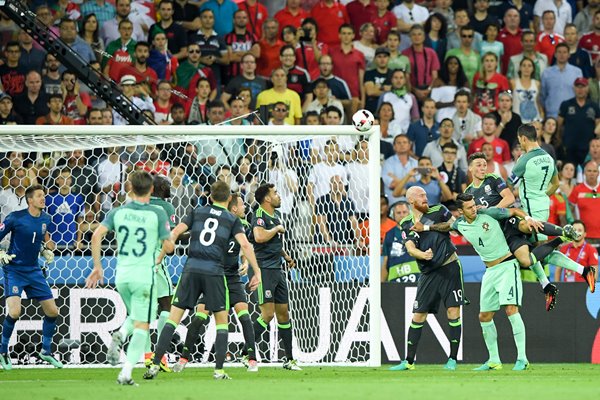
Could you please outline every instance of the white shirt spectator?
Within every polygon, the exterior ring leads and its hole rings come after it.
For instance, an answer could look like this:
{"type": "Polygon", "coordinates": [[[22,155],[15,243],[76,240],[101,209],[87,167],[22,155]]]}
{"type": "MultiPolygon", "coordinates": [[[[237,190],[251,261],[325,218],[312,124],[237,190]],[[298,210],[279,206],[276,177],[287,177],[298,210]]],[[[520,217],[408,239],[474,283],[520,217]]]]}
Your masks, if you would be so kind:
{"type": "Polygon", "coordinates": [[[295,193],[297,192],[298,184],[298,178],[295,171],[284,166],[281,168],[272,168],[268,170],[268,183],[274,184],[281,198],[281,205],[278,210],[284,215],[290,215],[295,204],[295,193]]]}
{"type": "Polygon", "coordinates": [[[103,210],[108,212],[112,207],[112,202],[115,196],[115,192],[124,193],[124,183],[126,180],[126,166],[118,160],[114,163],[108,158],[99,163],[97,167],[98,175],[98,182],[101,192],[100,202],[103,210]],[[103,192],[102,189],[112,184],[114,188],[107,193],[103,192]],[[114,185],[118,183],[120,186],[115,187],[114,185]]]}
{"type": "Polygon", "coordinates": [[[369,165],[358,162],[351,162],[346,165],[346,169],[348,174],[348,195],[355,205],[355,211],[358,213],[369,213],[369,183],[369,165]]]}
{"type": "Polygon", "coordinates": [[[554,31],[562,35],[567,24],[572,22],[572,8],[567,0],[562,0],[561,4],[558,8],[556,5],[555,0],[537,0],[534,6],[534,15],[540,18],[539,30],[543,32],[542,16],[545,10],[549,10],[553,11],[556,19],[556,22],[554,27],[554,31]]]}
{"type": "MultiPolygon", "coordinates": [[[[396,6],[392,9],[392,13],[396,16],[397,19],[401,19],[405,22],[409,24],[419,24],[423,25],[429,17],[429,12],[427,8],[419,5],[418,4],[414,4],[412,9],[410,9],[403,3],[396,6]]],[[[411,41],[409,35],[405,33],[401,33],[401,42],[399,52],[411,46],[411,41]]]]}
{"type": "MultiPolygon", "coordinates": [[[[101,24],[99,34],[101,39],[106,46],[113,41],[120,38],[120,35],[118,31],[118,26],[119,22],[115,18],[105,22],[106,23],[101,24]]],[[[146,36],[141,26],[132,21],[133,25],[133,31],[132,38],[137,42],[146,41],[146,36]]]]}
{"type": "Polygon", "coordinates": [[[330,181],[333,176],[340,176],[346,186],[348,183],[348,178],[346,169],[341,165],[336,163],[332,165],[324,162],[320,162],[313,167],[308,179],[308,183],[313,185],[313,193],[315,201],[320,197],[329,193],[331,185],[330,181]]]}
{"type": "MultiPolygon", "coordinates": [[[[139,109],[143,111],[146,110],[150,110],[154,114],[156,110],[151,97],[144,99],[139,97],[135,96],[130,99],[139,109]]],[[[113,114],[113,125],[127,125],[129,124],[125,118],[121,116],[116,110],[113,114]]]]}

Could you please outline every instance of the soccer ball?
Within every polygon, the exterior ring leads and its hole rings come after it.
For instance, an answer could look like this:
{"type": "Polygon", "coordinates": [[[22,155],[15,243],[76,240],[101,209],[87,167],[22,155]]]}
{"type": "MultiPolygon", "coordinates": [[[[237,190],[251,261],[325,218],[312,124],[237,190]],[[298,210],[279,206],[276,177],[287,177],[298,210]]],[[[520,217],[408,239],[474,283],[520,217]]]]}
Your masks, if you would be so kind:
{"type": "Polygon", "coordinates": [[[366,132],[370,130],[374,124],[374,119],[375,119],[373,115],[370,111],[365,109],[358,110],[353,116],[352,121],[354,126],[358,131],[362,132],[366,132]]]}

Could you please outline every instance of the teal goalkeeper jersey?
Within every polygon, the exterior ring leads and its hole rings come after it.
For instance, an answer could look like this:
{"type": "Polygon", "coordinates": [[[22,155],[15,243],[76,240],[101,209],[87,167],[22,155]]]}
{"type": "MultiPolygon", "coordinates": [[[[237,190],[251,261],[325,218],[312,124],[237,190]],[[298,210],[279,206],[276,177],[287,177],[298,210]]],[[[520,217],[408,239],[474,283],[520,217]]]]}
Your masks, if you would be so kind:
{"type": "Polygon", "coordinates": [[[521,199],[522,208],[530,215],[538,211],[542,211],[549,210],[550,204],[550,199],[546,192],[550,182],[557,173],[554,160],[550,155],[540,148],[536,148],[521,156],[517,161],[510,178],[511,183],[513,186],[520,182],[519,191],[519,195],[521,199]]]}
{"type": "Polygon", "coordinates": [[[478,214],[476,218],[472,223],[468,223],[464,217],[460,217],[453,223],[452,228],[457,231],[470,242],[483,261],[487,262],[496,260],[510,253],[510,250],[506,241],[504,233],[498,221],[509,217],[508,209],[503,208],[478,209],[478,214]]]}
{"type": "Polygon", "coordinates": [[[138,283],[151,285],[154,281],[155,264],[160,248],[160,241],[169,238],[170,232],[168,218],[163,209],[152,205],[135,201],[112,210],[108,213],[102,224],[115,233],[117,242],[117,256],[116,283],[138,283]]]}

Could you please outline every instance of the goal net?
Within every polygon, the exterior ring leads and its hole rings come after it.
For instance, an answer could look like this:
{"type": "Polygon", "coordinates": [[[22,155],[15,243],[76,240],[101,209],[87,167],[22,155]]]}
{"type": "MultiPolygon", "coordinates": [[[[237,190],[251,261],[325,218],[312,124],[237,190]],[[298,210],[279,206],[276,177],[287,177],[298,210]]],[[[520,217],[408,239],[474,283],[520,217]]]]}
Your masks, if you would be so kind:
{"type": "MultiPolygon", "coordinates": [[[[0,136],[0,166],[2,188],[0,192],[0,222],[10,213],[28,207],[23,193],[29,185],[40,183],[47,189],[46,208],[53,222],[48,232],[56,245],[54,262],[47,266],[47,276],[59,308],[58,326],[53,348],[65,363],[82,366],[106,364],[106,353],[112,334],[125,320],[126,310],[114,286],[116,247],[114,237],[108,236],[103,243],[103,265],[105,269],[105,285],[95,290],[84,289],[84,282],[92,267],[90,243],[92,233],[110,209],[129,202],[128,173],[140,169],[168,177],[171,185],[169,202],[174,205],[176,223],[192,208],[207,204],[209,184],[222,179],[244,198],[249,218],[255,208],[254,191],[262,183],[273,183],[282,197],[280,211],[286,228],[285,248],[296,261],[296,268],[286,271],[290,292],[290,312],[293,328],[295,357],[302,363],[353,365],[380,365],[379,234],[379,133],[375,129],[361,137],[352,126],[325,127],[321,126],[244,126],[243,130],[233,126],[60,126],[3,126],[0,136]]],[[[14,364],[31,365],[38,363],[34,355],[41,345],[42,311],[38,304],[23,297],[23,312],[10,342],[10,352],[14,364]]],[[[271,324],[269,343],[257,343],[259,361],[275,363],[282,359],[283,349],[278,341],[277,326],[274,320],[271,324]]],[[[244,341],[240,324],[234,312],[230,313],[229,360],[236,361],[240,356],[244,341]]],[[[211,362],[215,330],[212,320],[192,359],[199,363],[211,362]]],[[[185,263],[187,243],[182,242],[168,259],[169,270],[175,286],[185,263]]],[[[181,349],[189,321],[187,316],[179,327],[170,353],[172,357],[181,349]]],[[[256,294],[249,296],[252,321],[259,317],[256,294]]],[[[4,296],[2,292],[0,320],[6,314],[4,296]]],[[[151,326],[153,344],[156,340],[156,323],[151,326]]],[[[6,238],[0,245],[6,250],[9,242],[6,238]]]]}

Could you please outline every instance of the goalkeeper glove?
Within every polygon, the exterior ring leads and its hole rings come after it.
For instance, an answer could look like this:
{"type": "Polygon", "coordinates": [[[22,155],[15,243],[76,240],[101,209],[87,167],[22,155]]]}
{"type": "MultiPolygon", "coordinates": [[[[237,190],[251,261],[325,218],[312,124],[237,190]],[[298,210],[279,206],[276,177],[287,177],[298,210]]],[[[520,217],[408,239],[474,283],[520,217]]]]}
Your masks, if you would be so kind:
{"type": "Polygon", "coordinates": [[[42,248],[40,255],[45,259],[45,263],[48,264],[52,263],[54,260],[54,253],[50,250],[46,248],[42,248]]]}
{"type": "Polygon", "coordinates": [[[0,266],[3,266],[9,264],[11,260],[15,258],[15,255],[13,254],[7,254],[4,250],[0,250],[0,266]]]}

